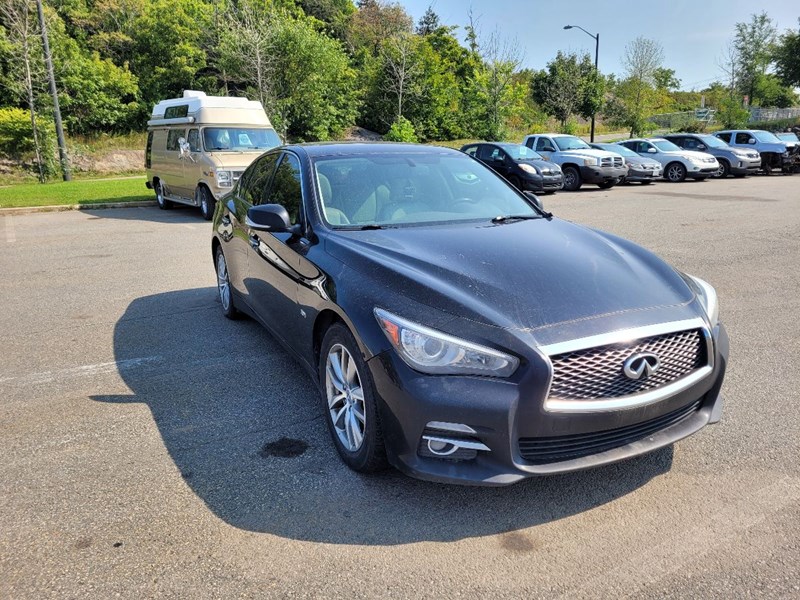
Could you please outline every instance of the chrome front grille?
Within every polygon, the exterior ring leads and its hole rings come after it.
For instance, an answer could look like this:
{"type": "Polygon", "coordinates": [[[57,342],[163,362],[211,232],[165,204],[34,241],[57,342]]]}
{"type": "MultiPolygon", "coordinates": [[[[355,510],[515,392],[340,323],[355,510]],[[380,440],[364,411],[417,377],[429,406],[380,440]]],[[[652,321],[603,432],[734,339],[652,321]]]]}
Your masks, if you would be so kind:
{"type": "Polygon", "coordinates": [[[601,159],[601,166],[606,167],[623,167],[624,162],[622,157],[605,157],[601,159]]]}
{"type": "Polygon", "coordinates": [[[708,365],[707,346],[702,330],[692,329],[647,337],[630,342],[623,342],[568,352],[551,356],[553,375],[549,399],[587,401],[628,396],[667,385],[703,367],[708,365]],[[638,380],[629,379],[623,372],[623,362],[632,355],[644,352],[655,354],[659,360],[659,369],[649,377],[638,380]]]}

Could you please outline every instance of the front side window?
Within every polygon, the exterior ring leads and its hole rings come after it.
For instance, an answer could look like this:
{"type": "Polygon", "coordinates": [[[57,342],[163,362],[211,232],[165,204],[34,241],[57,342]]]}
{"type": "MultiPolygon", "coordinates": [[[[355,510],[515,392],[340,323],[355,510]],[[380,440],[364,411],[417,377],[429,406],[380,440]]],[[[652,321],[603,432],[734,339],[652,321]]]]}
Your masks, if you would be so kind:
{"type": "Polygon", "coordinates": [[[192,129],[188,131],[187,141],[189,144],[191,152],[201,152],[200,142],[199,129],[192,129]]]}
{"type": "Polygon", "coordinates": [[[555,151],[552,142],[547,138],[538,138],[535,148],[536,152],[551,152],[555,151]]]}
{"type": "Polygon", "coordinates": [[[218,152],[222,151],[235,152],[263,150],[270,149],[281,145],[280,138],[272,128],[213,127],[205,127],[203,131],[203,140],[206,150],[218,152]]]}
{"type": "Polygon", "coordinates": [[[185,136],[185,129],[171,129],[168,133],[166,148],[169,151],[179,151],[179,139],[185,136]]]}
{"type": "Polygon", "coordinates": [[[752,136],[749,134],[745,132],[738,132],[736,135],[735,139],[735,143],[738,144],[748,144],[752,136]]]}
{"type": "Polygon", "coordinates": [[[265,195],[267,191],[267,186],[274,172],[280,154],[276,152],[261,157],[254,162],[247,170],[243,176],[240,184],[239,197],[250,204],[255,205],[264,203],[265,195]]]}
{"type": "Polygon", "coordinates": [[[294,154],[286,153],[277,168],[268,193],[268,202],[282,205],[289,214],[291,224],[298,223],[302,201],[301,170],[299,160],[294,154]]]}
{"type": "Polygon", "coordinates": [[[480,147],[479,153],[479,157],[483,160],[491,162],[504,160],[503,154],[502,150],[495,146],[488,145],[484,145],[480,147]]]}

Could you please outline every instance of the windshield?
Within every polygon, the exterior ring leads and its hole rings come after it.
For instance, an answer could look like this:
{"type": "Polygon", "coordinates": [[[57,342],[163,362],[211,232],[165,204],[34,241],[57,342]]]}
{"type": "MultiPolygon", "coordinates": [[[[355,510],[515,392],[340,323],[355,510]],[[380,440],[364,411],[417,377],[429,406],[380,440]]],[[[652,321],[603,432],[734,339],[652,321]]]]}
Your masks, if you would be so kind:
{"type": "Polygon", "coordinates": [[[703,143],[707,146],[711,148],[727,148],[730,146],[720,139],[710,135],[703,135],[699,137],[703,143]]]}
{"type": "Polygon", "coordinates": [[[518,161],[521,160],[526,160],[543,159],[541,155],[524,145],[509,144],[507,145],[502,145],[503,150],[513,159],[518,161]]]}
{"type": "Polygon", "coordinates": [[[590,146],[580,138],[573,136],[565,136],[561,137],[555,137],[553,138],[556,144],[561,151],[569,150],[590,149],[590,146]]]}
{"type": "Polygon", "coordinates": [[[489,169],[466,155],[454,155],[435,152],[386,152],[374,151],[366,155],[320,157],[313,161],[324,218],[330,225],[347,228],[404,226],[431,223],[449,223],[480,220],[487,221],[499,216],[539,216],[538,212],[502,179],[489,169]]]}
{"type": "Polygon", "coordinates": [[[754,136],[758,141],[766,143],[771,143],[780,142],[779,138],[777,138],[773,133],[766,131],[762,131],[758,130],[752,132],[754,136]]]}
{"type": "Polygon", "coordinates": [[[681,151],[681,149],[676,145],[666,140],[659,140],[657,141],[653,141],[652,144],[662,151],[668,152],[681,151]]]}
{"type": "Polygon", "coordinates": [[[622,156],[631,157],[638,157],[639,155],[628,148],[617,144],[596,144],[597,147],[603,150],[611,152],[618,154],[622,156]]]}
{"type": "Polygon", "coordinates": [[[780,140],[785,141],[797,142],[800,141],[800,139],[796,134],[788,132],[784,133],[777,134],[777,136],[780,140]]]}
{"type": "Polygon", "coordinates": [[[272,128],[211,127],[203,128],[203,138],[206,151],[226,151],[237,152],[257,150],[267,150],[281,145],[281,139],[272,128]]]}

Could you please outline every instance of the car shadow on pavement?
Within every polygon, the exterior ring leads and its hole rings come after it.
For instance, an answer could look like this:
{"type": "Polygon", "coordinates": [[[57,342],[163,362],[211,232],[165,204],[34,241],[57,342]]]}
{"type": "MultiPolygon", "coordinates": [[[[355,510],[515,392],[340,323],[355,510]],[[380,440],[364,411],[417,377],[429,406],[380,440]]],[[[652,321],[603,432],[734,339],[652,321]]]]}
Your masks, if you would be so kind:
{"type": "Polygon", "coordinates": [[[199,209],[186,205],[176,205],[168,210],[163,210],[155,206],[93,209],[87,208],[80,209],[80,212],[96,219],[111,219],[165,223],[194,224],[210,227],[210,223],[204,220],[199,209]]]}
{"type": "Polygon", "coordinates": [[[259,325],[251,320],[229,321],[222,316],[215,288],[199,288],[147,296],[134,300],[114,327],[114,347],[120,375],[133,393],[129,395],[96,395],[93,400],[114,403],[147,403],[177,473],[214,514],[236,528],[294,539],[340,544],[390,545],[427,541],[450,541],[514,531],[565,518],[594,508],[632,492],[671,468],[673,451],[668,448],[615,465],[572,474],[533,479],[503,489],[451,486],[417,481],[392,470],[368,477],[348,470],[336,455],[323,418],[322,402],[306,371],[259,325]]]}

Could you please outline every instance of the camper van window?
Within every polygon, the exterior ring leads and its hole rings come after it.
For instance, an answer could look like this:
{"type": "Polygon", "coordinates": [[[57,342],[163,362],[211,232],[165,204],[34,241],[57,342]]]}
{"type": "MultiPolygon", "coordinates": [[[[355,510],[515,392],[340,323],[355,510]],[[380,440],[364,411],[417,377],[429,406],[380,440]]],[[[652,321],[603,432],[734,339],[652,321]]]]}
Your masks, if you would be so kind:
{"type": "Polygon", "coordinates": [[[203,128],[203,139],[206,151],[241,151],[266,150],[281,145],[280,139],[272,128],[213,127],[203,128]]]}
{"type": "Polygon", "coordinates": [[[185,136],[185,129],[171,129],[168,133],[166,149],[172,151],[179,151],[179,139],[185,136]]]}
{"type": "Polygon", "coordinates": [[[178,118],[186,117],[188,113],[188,104],[183,105],[166,107],[164,117],[165,119],[178,118]]]}
{"type": "Polygon", "coordinates": [[[188,133],[187,140],[190,146],[190,152],[199,152],[202,150],[200,146],[200,138],[198,129],[191,129],[188,133]]]}

